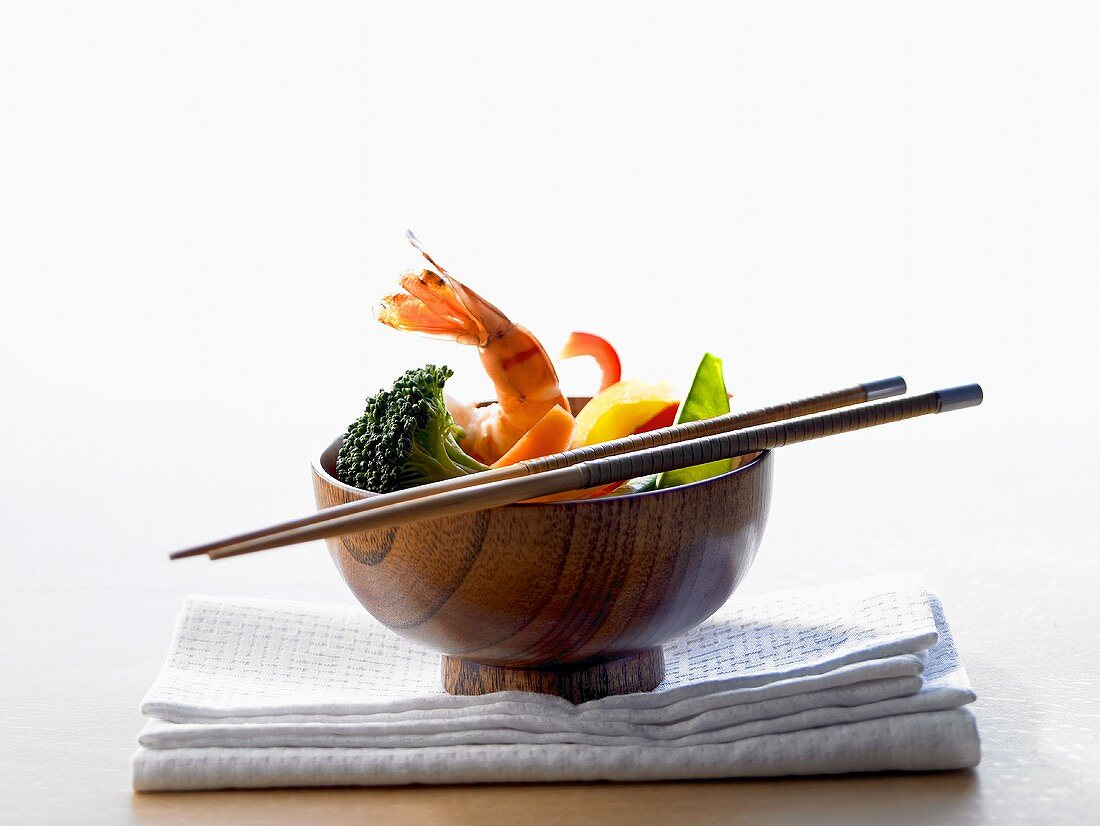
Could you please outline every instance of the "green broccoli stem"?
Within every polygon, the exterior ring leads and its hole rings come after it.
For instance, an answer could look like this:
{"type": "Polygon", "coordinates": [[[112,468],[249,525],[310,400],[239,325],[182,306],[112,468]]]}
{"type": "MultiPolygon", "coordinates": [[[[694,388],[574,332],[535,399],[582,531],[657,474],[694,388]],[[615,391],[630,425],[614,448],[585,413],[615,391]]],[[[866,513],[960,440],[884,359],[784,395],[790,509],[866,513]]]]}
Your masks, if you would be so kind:
{"type": "Polygon", "coordinates": [[[412,487],[462,475],[466,475],[464,471],[455,472],[453,466],[445,465],[432,455],[426,452],[415,444],[400,475],[401,487],[412,487]]]}
{"type": "Polygon", "coordinates": [[[406,462],[402,478],[403,486],[414,486],[483,471],[488,467],[469,456],[462,450],[454,436],[454,426],[446,415],[437,417],[435,425],[419,433],[420,437],[413,440],[412,450],[406,462]]]}
{"type": "Polygon", "coordinates": [[[484,471],[487,467],[464,453],[452,437],[445,437],[437,446],[435,450],[428,450],[421,444],[415,442],[407,460],[402,475],[402,486],[414,486],[484,471]]]}
{"type": "Polygon", "coordinates": [[[464,451],[452,433],[447,436],[445,440],[445,447],[447,454],[455,465],[465,469],[468,473],[481,472],[489,469],[489,466],[483,464],[472,457],[464,451]]]}

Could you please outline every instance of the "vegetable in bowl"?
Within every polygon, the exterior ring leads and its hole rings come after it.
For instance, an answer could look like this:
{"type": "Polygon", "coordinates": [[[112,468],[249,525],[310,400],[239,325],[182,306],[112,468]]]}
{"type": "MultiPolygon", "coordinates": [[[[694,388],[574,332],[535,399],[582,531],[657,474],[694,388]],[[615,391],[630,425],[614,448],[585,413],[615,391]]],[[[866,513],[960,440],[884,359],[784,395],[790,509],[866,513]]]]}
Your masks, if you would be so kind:
{"type": "MultiPolygon", "coordinates": [[[[539,339],[438,265],[410,232],[408,238],[432,268],[402,273],[399,291],[383,296],[375,314],[380,322],[395,329],[445,338],[477,349],[498,401],[470,405],[444,395],[443,388],[453,371],[432,365],[406,372],[393,385],[368,399],[364,413],[350,425],[338,453],[337,477],[345,484],[364,490],[385,493],[472,474],[683,423],[727,414],[730,409],[720,359],[708,353],[702,358],[687,396],[680,397],[668,383],[622,378],[621,361],[611,342],[593,333],[573,332],[561,354],[565,358],[590,355],[601,367],[600,391],[574,416],[560,386],[554,365],[539,339]]],[[[728,460],[648,477],[557,494],[548,501],[587,498],[674,487],[725,473],[736,465],[728,460]]]]}
{"type": "Polygon", "coordinates": [[[364,490],[383,493],[487,470],[487,466],[466,454],[458,443],[466,435],[455,422],[445,403],[443,389],[453,372],[446,366],[429,365],[410,370],[397,379],[390,390],[382,390],[367,399],[364,413],[348,427],[337,458],[337,475],[341,482],[364,490]]]}

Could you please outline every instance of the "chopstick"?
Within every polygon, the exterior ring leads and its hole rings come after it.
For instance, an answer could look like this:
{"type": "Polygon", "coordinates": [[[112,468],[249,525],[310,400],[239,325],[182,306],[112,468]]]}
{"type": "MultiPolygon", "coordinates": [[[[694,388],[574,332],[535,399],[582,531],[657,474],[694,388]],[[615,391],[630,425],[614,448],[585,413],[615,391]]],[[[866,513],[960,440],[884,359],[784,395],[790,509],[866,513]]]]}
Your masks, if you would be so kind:
{"type": "Polygon", "coordinates": [[[176,559],[206,554],[310,525],[323,523],[332,519],[443,493],[526,476],[548,470],[562,468],[578,463],[762,424],[809,415],[865,402],[904,394],[908,386],[900,375],[765,408],[668,427],[487,471],[370,497],[329,508],[298,518],[173,552],[169,558],[176,559]]]}
{"type": "Polygon", "coordinates": [[[495,507],[537,497],[687,467],[922,416],[976,406],[983,401],[981,386],[973,384],[774,424],[768,424],[574,464],[565,468],[538,470],[531,475],[428,496],[334,519],[212,551],[209,557],[217,559],[354,532],[387,528],[417,521],[495,507]]]}

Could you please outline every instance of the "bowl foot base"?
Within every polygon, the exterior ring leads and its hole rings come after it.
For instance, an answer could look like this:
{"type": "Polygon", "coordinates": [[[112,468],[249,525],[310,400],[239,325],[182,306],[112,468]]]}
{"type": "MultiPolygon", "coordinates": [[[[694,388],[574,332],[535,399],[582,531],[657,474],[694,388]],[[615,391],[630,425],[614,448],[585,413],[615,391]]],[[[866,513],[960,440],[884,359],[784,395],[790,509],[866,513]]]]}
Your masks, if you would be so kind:
{"type": "Polygon", "coordinates": [[[664,677],[664,661],[661,647],[654,647],[615,658],[594,663],[527,668],[485,664],[446,655],[442,656],[442,682],[446,692],[457,695],[476,695],[509,690],[543,693],[562,697],[575,704],[607,696],[653,690],[664,677]]]}

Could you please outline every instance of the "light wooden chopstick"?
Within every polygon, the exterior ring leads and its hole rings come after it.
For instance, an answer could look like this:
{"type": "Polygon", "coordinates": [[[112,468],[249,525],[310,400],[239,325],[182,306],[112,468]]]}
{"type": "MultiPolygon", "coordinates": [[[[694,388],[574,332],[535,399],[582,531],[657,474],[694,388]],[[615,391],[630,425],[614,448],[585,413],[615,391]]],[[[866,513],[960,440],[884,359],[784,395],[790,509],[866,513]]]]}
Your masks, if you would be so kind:
{"type": "Polygon", "coordinates": [[[360,531],[393,527],[411,522],[457,514],[514,503],[532,498],[711,462],[787,445],[917,417],[979,405],[983,397],[980,386],[973,384],[829,413],[724,433],[580,463],[563,468],[544,470],[531,475],[428,496],[287,531],[274,536],[245,542],[212,552],[209,557],[216,559],[360,531]]]}
{"type": "Polygon", "coordinates": [[[173,552],[169,558],[177,559],[211,553],[247,542],[275,536],[291,530],[321,523],[337,518],[438,494],[531,475],[540,472],[567,467],[579,463],[729,431],[813,414],[865,402],[904,394],[907,388],[903,377],[897,376],[865,383],[803,399],[746,412],[726,415],[664,428],[487,471],[375,496],[326,509],[298,518],[173,552]]]}

